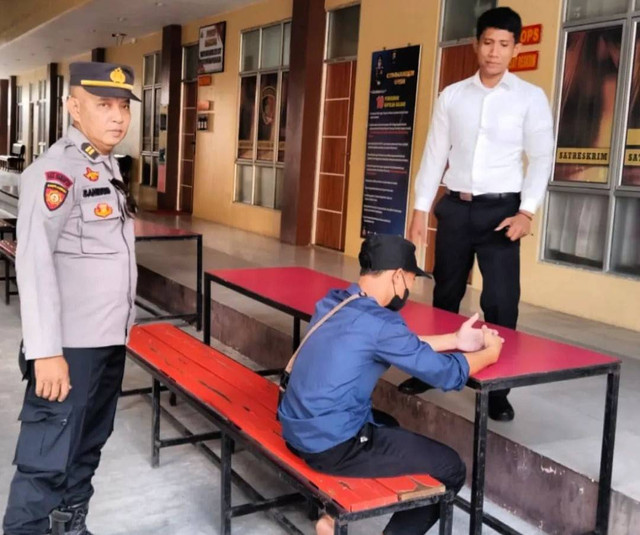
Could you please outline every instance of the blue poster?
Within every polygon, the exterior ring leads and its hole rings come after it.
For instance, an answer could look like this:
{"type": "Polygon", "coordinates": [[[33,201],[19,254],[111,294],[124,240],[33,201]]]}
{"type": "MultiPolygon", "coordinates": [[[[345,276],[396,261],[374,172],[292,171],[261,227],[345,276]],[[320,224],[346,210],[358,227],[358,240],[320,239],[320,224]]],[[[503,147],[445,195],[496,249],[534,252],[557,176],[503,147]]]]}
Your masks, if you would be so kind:
{"type": "Polygon", "coordinates": [[[420,54],[420,45],[374,52],[372,58],[365,168],[364,193],[361,232],[362,238],[370,233],[404,235],[406,222],[414,121],[420,54]]]}

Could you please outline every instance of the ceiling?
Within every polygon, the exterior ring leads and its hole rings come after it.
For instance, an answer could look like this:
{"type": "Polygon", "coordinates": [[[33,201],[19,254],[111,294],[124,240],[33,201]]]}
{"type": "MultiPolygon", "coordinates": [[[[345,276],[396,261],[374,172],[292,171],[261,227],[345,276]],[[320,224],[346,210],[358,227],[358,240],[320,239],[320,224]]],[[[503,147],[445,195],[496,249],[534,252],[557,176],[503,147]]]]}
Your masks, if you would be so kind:
{"type": "Polygon", "coordinates": [[[171,24],[182,24],[205,17],[233,10],[255,2],[257,0],[94,0],[64,13],[0,46],[0,79],[25,72],[87,52],[94,48],[115,46],[116,41],[112,33],[123,33],[127,35],[125,42],[159,31],[164,26],[171,24]]]}

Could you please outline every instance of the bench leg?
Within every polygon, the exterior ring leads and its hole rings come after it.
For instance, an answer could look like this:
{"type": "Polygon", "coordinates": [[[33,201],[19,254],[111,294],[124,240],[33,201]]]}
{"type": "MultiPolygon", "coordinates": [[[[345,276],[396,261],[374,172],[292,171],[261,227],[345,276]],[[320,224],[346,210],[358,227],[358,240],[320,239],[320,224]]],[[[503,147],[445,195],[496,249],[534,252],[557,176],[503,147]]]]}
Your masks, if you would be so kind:
{"type": "Polygon", "coordinates": [[[220,472],[221,470],[221,527],[220,531],[221,535],[230,535],[231,531],[231,519],[232,497],[231,495],[232,453],[234,442],[228,435],[223,433],[221,439],[220,472]]]}
{"type": "Polygon", "coordinates": [[[159,465],[160,443],[160,397],[161,389],[159,381],[157,379],[153,379],[152,386],[152,463],[152,467],[157,468],[159,465]]]}
{"type": "Polygon", "coordinates": [[[439,535],[452,535],[453,515],[453,495],[451,491],[447,491],[442,497],[440,501],[440,516],[439,535]]]}

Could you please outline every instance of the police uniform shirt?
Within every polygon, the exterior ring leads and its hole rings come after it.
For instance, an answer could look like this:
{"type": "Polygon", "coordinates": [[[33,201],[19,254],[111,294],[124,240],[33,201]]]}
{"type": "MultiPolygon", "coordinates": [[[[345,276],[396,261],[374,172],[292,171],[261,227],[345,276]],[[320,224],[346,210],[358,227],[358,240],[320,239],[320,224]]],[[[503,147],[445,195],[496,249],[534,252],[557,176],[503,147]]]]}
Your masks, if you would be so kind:
{"type": "MultiPolygon", "coordinates": [[[[371,394],[380,376],[392,365],[443,390],[461,389],[465,386],[469,373],[468,363],[462,352],[437,353],[408,328],[400,314],[382,307],[372,297],[362,297],[351,302],[330,318],[308,338],[298,354],[286,391],[278,411],[284,439],[297,450],[312,453],[322,452],[355,436],[365,423],[373,421],[371,409],[371,394]]],[[[317,304],[311,323],[313,325],[340,302],[361,290],[356,283],[345,290],[333,290],[317,304]]]]}
{"type": "Polygon", "coordinates": [[[27,360],[60,355],[63,347],[76,348],[102,347],[125,344],[135,313],[134,305],[137,277],[134,244],[135,240],[133,219],[126,213],[125,196],[109,181],[114,178],[122,181],[117,162],[112,155],[101,155],[77,128],[70,126],[67,134],[22,173],[17,233],[16,271],[20,294],[23,335],[27,360]]]}

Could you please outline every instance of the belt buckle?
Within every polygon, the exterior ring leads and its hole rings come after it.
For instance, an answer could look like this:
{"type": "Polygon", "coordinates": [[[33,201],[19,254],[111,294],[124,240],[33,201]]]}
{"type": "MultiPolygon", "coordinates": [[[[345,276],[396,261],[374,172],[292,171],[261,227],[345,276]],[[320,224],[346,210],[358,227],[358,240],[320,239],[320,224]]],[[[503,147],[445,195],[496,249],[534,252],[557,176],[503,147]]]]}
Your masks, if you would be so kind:
{"type": "Polygon", "coordinates": [[[470,202],[473,200],[473,196],[471,193],[465,192],[460,192],[459,195],[460,200],[467,201],[465,202],[470,202]]]}

